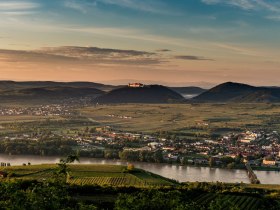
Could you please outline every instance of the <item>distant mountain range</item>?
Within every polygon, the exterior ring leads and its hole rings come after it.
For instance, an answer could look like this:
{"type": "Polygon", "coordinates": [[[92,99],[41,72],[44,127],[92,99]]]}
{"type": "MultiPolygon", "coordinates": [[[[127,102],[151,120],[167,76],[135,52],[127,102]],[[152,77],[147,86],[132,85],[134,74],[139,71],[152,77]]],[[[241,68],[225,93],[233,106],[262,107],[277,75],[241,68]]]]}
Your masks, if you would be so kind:
{"type": "Polygon", "coordinates": [[[40,82],[26,82],[0,81],[0,102],[23,102],[21,101],[31,102],[36,101],[36,103],[49,103],[60,102],[65,99],[74,99],[87,98],[94,103],[106,104],[111,103],[180,103],[184,102],[189,103],[247,103],[268,102],[273,103],[280,102],[280,87],[257,87],[239,83],[226,82],[208,90],[197,87],[169,87],[158,85],[147,85],[143,87],[135,88],[129,87],[125,85],[120,86],[106,85],[100,83],[84,82],[54,82],[50,81],[40,82]],[[186,99],[187,97],[194,96],[194,98],[186,99]]]}
{"type": "Polygon", "coordinates": [[[0,91],[11,90],[32,88],[53,87],[61,87],[80,88],[95,88],[104,91],[109,91],[119,86],[117,86],[101,84],[102,83],[84,82],[63,82],[43,81],[28,81],[24,82],[6,81],[0,81],[0,91]]]}
{"type": "Polygon", "coordinates": [[[278,87],[257,87],[239,83],[228,82],[219,85],[203,93],[192,99],[192,101],[197,102],[209,102],[213,103],[220,102],[226,103],[224,102],[247,103],[270,102],[280,102],[280,88],[278,87]]]}

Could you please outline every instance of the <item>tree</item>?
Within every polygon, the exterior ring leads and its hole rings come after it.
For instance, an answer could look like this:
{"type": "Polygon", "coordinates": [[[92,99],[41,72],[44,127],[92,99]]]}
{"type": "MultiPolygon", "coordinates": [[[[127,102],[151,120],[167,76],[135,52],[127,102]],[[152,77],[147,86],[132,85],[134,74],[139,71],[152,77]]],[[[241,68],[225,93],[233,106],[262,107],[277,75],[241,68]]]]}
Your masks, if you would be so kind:
{"type": "Polygon", "coordinates": [[[128,172],[129,171],[133,171],[135,167],[134,166],[133,164],[128,164],[127,167],[128,172]]]}
{"type": "Polygon", "coordinates": [[[67,181],[67,180],[70,176],[70,170],[68,165],[69,163],[73,163],[75,161],[79,161],[79,157],[76,155],[70,155],[65,158],[67,159],[61,159],[59,164],[58,162],[58,166],[57,175],[62,175],[65,181],[66,183],[67,181]]]}

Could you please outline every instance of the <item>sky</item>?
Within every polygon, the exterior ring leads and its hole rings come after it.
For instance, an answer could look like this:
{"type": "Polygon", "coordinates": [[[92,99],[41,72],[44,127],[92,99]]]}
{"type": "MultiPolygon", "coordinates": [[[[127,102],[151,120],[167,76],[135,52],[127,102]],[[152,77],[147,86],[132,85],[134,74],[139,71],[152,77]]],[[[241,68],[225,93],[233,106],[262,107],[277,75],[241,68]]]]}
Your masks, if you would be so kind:
{"type": "Polygon", "coordinates": [[[259,85],[279,85],[280,68],[280,1],[276,0],[0,0],[0,80],[29,81],[33,80],[74,81],[90,81],[117,84],[135,81],[146,83],[157,83],[182,86],[187,85],[209,86],[220,83],[230,81],[259,85]]]}

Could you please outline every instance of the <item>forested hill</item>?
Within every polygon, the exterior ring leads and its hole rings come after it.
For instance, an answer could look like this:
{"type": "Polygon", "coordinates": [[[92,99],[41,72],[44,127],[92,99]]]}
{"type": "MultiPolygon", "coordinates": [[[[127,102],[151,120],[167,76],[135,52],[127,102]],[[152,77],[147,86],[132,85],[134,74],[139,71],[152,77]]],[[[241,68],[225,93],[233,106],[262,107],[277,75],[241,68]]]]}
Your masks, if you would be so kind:
{"type": "Polygon", "coordinates": [[[126,87],[115,89],[95,99],[95,102],[102,104],[124,103],[164,103],[181,102],[185,99],[180,94],[164,86],[156,85],[151,85],[147,86],[135,88],[131,87],[126,87]]]}
{"type": "Polygon", "coordinates": [[[198,102],[208,102],[212,103],[221,102],[225,102],[246,103],[269,102],[280,102],[280,88],[276,87],[257,87],[239,83],[228,82],[219,85],[205,92],[194,98],[193,97],[193,101],[198,102]]]}

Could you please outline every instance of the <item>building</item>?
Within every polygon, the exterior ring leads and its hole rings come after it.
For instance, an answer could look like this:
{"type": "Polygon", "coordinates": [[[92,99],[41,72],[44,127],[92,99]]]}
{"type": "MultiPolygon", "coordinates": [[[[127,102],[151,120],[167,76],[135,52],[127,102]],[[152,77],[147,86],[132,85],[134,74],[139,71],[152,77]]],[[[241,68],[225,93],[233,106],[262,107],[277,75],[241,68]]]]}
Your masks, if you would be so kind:
{"type": "Polygon", "coordinates": [[[276,164],[276,160],[263,159],[263,165],[268,166],[275,166],[276,164]]]}
{"type": "Polygon", "coordinates": [[[246,131],[248,132],[242,134],[239,138],[239,141],[243,143],[250,143],[252,141],[256,140],[258,138],[258,134],[250,131],[246,131]]]}
{"type": "Polygon", "coordinates": [[[140,83],[130,83],[129,82],[128,87],[137,88],[144,87],[144,84],[140,83]]]}

